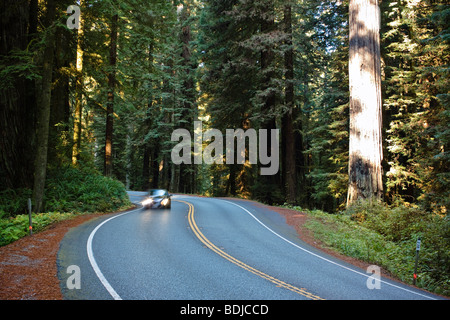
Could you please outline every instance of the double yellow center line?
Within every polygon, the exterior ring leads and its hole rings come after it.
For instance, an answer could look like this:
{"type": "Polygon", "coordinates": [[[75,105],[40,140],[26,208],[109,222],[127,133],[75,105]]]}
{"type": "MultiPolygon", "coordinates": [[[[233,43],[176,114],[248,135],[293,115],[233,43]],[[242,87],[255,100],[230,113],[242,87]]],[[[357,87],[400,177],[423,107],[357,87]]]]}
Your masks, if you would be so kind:
{"type": "Polygon", "coordinates": [[[250,266],[228,254],[219,248],[215,245],[201,232],[196,223],[194,217],[194,207],[191,203],[181,200],[175,200],[187,204],[189,207],[188,219],[190,227],[198,239],[205,245],[210,249],[222,257],[236,265],[250,272],[275,284],[276,286],[284,288],[311,299],[316,300],[323,300],[323,299],[306,291],[305,289],[296,287],[264,273],[250,266]]]}

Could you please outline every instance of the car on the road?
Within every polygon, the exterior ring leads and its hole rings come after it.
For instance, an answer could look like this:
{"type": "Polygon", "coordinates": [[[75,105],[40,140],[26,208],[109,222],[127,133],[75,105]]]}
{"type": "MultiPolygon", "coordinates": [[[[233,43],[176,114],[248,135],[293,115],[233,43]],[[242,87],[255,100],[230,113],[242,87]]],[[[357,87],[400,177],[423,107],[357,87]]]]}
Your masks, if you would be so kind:
{"type": "Polygon", "coordinates": [[[171,194],[165,189],[150,189],[147,196],[146,197],[141,203],[144,207],[148,209],[151,208],[163,208],[170,209],[171,207],[171,194]]]}

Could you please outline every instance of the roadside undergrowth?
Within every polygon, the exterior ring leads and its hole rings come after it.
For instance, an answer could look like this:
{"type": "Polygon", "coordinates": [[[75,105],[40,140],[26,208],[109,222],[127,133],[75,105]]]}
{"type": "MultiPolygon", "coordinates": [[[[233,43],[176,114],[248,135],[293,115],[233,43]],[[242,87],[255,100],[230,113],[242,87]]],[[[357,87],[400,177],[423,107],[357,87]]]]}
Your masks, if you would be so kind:
{"type": "MultiPolygon", "coordinates": [[[[71,167],[66,167],[50,172],[47,180],[43,213],[32,213],[32,231],[35,233],[43,230],[48,226],[54,223],[88,213],[106,213],[125,210],[132,207],[124,186],[120,181],[104,176],[92,169],[83,170],[71,167]]],[[[4,246],[29,234],[29,217],[27,211],[28,198],[31,198],[32,191],[28,189],[8,189],[0,192],[0,246],[4,246]]]]}
{"type": "Polygon", "coordinates": [[[308,219],[304,226],[312,232],[315,238],[319,240],[328,248],[348,256],[380,267],[399,280],[411,284],[413,279],[416,251],[416,241],[420,236],[421,242],[421,247],[419,254],[416,285],[431,292],[447,296],[450,296],[450,220],[448,216],[442,216],[424,212],[418,207],[393,206],[391,207],[381,203],[368,203],[360,202],[345,210],[335,214],[331,214],[318,210],[308,210],[295,206],[285,206],[308,214],[308,219]]]}

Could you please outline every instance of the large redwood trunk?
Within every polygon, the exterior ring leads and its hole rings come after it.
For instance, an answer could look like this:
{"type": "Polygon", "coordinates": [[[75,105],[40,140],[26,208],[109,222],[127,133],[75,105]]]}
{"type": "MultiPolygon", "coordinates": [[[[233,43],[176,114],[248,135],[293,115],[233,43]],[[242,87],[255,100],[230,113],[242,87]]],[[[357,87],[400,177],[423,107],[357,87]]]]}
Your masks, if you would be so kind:
{"type": "Polygon", "coordinates": [[[285,92],[285,102],[287,109],[282,119],[282,127],[281,131],[282,137],[282,156],[283,162],[282,169],[283,185],[286,191],[286,199],[288,203],[293,204],[296,202],[296,186],[297,182],[296,175],[296,163],[294,126],[293,122],[294,94],[294,51],[292,47],[292,10],[290,5],[286,5],[284,8],[284,27],[287,37],[286,44],[290,47],[284,54],[286,87],[285,92]]]}
{"type": "Polygon", "coordinates": [[[113,137],[114,105],[114,97],[116,77],[116,72],[115,72],[117,56],[117,42],[118,16],[117,14],[112,17],[111,30],[110,47],[110,51],[109,62],[111,69],[108,76],[108,96],[106,118],[105,145],[104,172],[105,176],[111,176],[112,172],[112,141],[113,137]]]}
{"type": "Polygon", "coordinates": [[[382,174],[382,138],[381,134],[382,120],[380,49],[380,16],[378,4],[378,0],[350,0],[349,10],[349,28],[350,32],[349,47],[350,123],[349,170],[349,184],[347,200],[347,206],[359,199],[381,199],[383,195],[382,174]]]}
{"type": "MultiPolygon", "coordinates": [[[[36,103],[35,98],[35,85],[34,80],[28,80],[22,76],[14,76],[9,80],[2,82],[0,88],[0,190],[8,188],[31,188],[33,184],[34,139],[29,138],[34,136],[36,103]]],[[[36,8],[30,8],[27,0],[1,0],[0,5],[0,57],[2,63],[20,63],[16,59],[11,57],[13,50],[26,50],[31,33],[35,33],[37,21],[36,8]]],[[[37,4],[33,0],[30,4],[37,4]]]]}
{"type": "MultiPolygon", "coordinates": [[[[79,26],[77,40],[76,63],[76,81],[75,104],[73,138],[72,161],[73,165],[77,164],[80,157],[81,150],[82,122],[83,84],[84,81],[83,76],[83,50],[84,24],[82,14],[79,21],[79,26]]],[[[84,8],[84,0],[80,0],[80,7],[84,8]]]]}
{"type": "Polygon", "coordinates": [[[45,186],[47,167],[48,146],[50,113],[51,107],[51,98],[52,78],[53,66],[55,29],[53,25],[55,14],[55,2],[52,0],[47,0],[47,9],[46,18],[48,34],[45,40],[46,44],[42,57],[43,59],[42,78],[37,81],[38,104],[37,121],[37,135],[36,133],[37,145],[34,172],[33,199],[35,212],[41,212],[43,208],[43,199],[45,186]]]}

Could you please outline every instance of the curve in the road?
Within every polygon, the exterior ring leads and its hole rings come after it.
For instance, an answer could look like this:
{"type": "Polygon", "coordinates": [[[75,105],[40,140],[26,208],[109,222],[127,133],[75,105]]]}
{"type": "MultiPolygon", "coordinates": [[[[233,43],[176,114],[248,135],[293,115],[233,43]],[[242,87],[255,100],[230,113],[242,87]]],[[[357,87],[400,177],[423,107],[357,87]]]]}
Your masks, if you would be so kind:
{"type": "Polygon", "coordinates": [[[188,216],[189,224],[192,230],[198,239],[210,249],[222,257],[236,265],[252,273],[273,283],[279,287],[282,287],[304,296],[311,299],[316,300],[323,300],[323,299],[309,292],[302,288],[299,288],[278,279],[260,271],[250,266],[228,254],[219,248],[215,245],[201,232],[196,223],[194,217],[194,206],[190,203],[186,201],[180,200],[174,200],[176,201],[184,203],[189,206],[189,211],[188,216]]]}
{"type": "MultiPolygon", "coordinates": [[[[297,248],[306,252],[327,262],[335,265],[339,267],[355,273],[366,277],[371,278],[372,276],[347,267],[334,261],[332,261],[322,256],[312,252],[288,240],[274,231],[268,227],[257,218],[250,212],[245,208],[237,204],[226,200],[222,200],[234,205],[242,209],[265,228],[272,233],[281,239],[292,245],[297,248]]],[[[378,279],[379,282],[396,288],[414,294],[421,296],[428,299],[434,299],[427,295],[422,294],[418,292],[407,289],[403,287],[398,286],[392,283],[385,281],[381,279],[378,279]]]]}
{"type": "MultiPolygon", "coordinates": [[[[243,263],[243,256],[236,255],[236,252],[227,250],[222,247],[222,238],[218,239],[214,233],[208,232],[203,233],[199,227],[198,223],[202,226],[203,221],[206,216],[202,215],[203,203],[199,203],[200,209],[194,201],[177,199],[176,201],[187,206],[187,218],[188,226],[191,230],[195,240],[199,240],[207,248],[222,258],[248,272],[261,278],[279,287],[300,295],[304,298],[317,300],[321,299],[322,294],[318,292],[314,294],[308,290],[300,286],[295,286],[287,282],[292,281],[292,276],[286,282],[279,279],[281,274],[271,276],[273,269],[269,270],[261,271],[260,264],[255,263],[255,259],[243,263]],[[195,211],[199,214],[194,215],[195,211]]],[[[97,232],[106,224],[116,218],[135,212],[143,210],[140,208],[112,216],[96,226],[93,230],[86,233],[87,242],[86,247],[88,260],[96,276],[112,298],[118,300],[122,299],[104,275],[111,274],[105,269],[103,273],[99,266],[103,264],[101,254],[96,260],[93,249],[94,238],[97,233],[97,237],[103,236],[104,230],[97,232]]],[[[313,252],[299,244],[292,242],[275,231],[278,228],[273,229],[259,219],[265,215],[253,214],[243,206],[232,201],[228,201],[223,199],[215,199],[225,204],[232,205],[238,208],[247,214],[267,230],[290,245],[325,262],[368,278],[372,276],[348,267],[336,261],[331,260],[317,252],[313,252]]],[[[393,288],[399,289],[422,298],[434,299],[432,295],[428,295],[396,285],[390,282],[379,279],[383,283],[393,288]]],[[[117,284],[116,280],[110,279],[112,284],[117,284]]]]}
{"type": "MultiPolygon", "coordinates": [[[[194,205],[188,202],[181,200],[174,200],[189,206],[188,219],[189,225],[196,236],[204,245],[222,257],[236,265],[254,274],[275,284],[276,286],[284,288],[304,296],[313,300],[323,300],[322,298],[307,291],[303,288],[299,288],[278,279],[256,269],[248,265],[223,251],[215,245],[201,232],[196,223],[194,217],[194,205]]],[[[112,217],[102,222],[90,233],[86,247],[89,261],[97,277],[114,300],[123,300],[115,290],[104,276],[95,259],[92,247],[93,240],[96,233],[102,226],[110,221],[126,214],[131,213],[140,209],[129,211],[112,217]]]]}
{"type": "Polygon", "coordinates": [[[87,253],[89,261],[92,267],[98,278],[109,293],[115,300],[122,300],[120,296],[114,289],[110,284],[103,274],[98,265],[95,259],[92,247],[92,243],[95,235],[98,230],[105,224],[110,221],[126,214],[136,211],[141,209],[135,209],[137,210],[128,211],[124,213],[114,216],[104,221],[97,226],[90,234],[88,239],[86,249],[87,247],[87,253]]]}

